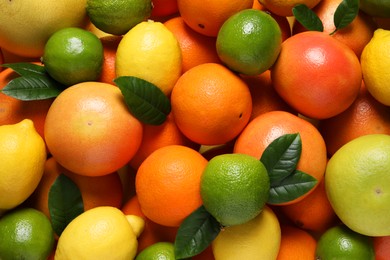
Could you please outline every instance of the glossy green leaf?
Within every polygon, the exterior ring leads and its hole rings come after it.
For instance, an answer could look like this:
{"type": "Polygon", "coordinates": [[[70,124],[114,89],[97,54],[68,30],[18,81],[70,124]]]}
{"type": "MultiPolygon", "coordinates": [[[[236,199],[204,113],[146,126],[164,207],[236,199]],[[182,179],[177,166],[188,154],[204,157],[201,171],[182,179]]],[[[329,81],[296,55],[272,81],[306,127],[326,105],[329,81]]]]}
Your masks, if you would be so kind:
{"type": "Polygon", "coordinates": [[[53,228],[53,229],[59,237],[63,231],[66,227],[73,219],[79,215],[84,212],[84,208],[81,193],[79,189],[73,181],[64,174],[60,174],[55,181],[49,190],[48,205],[53,228]]]}
{"type": "Polygon", "coordinates": [[[44,66],[27,62],[22,62],[18,63],[12,63],[2,64],[1,66],[5,67],[10,68],[16,72],[18,74],[22,76],[39,75],[47,75],[46,70],[44,66]]]}
{"type": "Polygon", "coordinates": [[[358,14],[359,10],[359,0],[343,0],[339,5],[336,10],[334,14],[334,24],[336,28],[336,30],[330,34],[332,34],[336,32],[336,31],[345,27],[349,25],[355,18],[358,14]]]}
{"type": "Polygon", "coordinates": [[[145,80],[136,77],[128,76],[123,76],[115,79],[114,81],[121,91],[125,99],[126,104],[133,115],[142,122],[146,124],[157,125],[164,123],[167,117],[171,110],[171,106],[169,98],[157,87],[153,84],[145,80]]]}
{"type": "Polygon", "coordinates": [[[206,249],[216,237],[219,233],[221,229],[221,226],[215,218],[202,206],[201,206],[191,214],[183,221],[178,230],[174,244],[175,252],[176,259],[183,259],[191,257],[196,255],[200,253],[206,249]]]}
{"type": "Polygon", "coordinates": [[[322,32],[324,28],[323,29],[323,24],[322,22],[314,11],[313,11],[304,4],[300,4],[293,7],[292,11],[295,18],[298,22],[308,30],[311,31],[318,31],[322,32]]]}

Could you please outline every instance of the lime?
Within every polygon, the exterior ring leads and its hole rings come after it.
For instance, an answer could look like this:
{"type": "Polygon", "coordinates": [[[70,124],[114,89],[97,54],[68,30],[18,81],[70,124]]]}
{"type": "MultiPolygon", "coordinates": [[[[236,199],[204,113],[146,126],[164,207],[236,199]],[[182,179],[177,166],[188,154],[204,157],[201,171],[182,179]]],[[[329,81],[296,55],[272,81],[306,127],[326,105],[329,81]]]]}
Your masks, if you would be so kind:
{"type": "Polygon", "coordinates": [[[147,247],[140,252],[135,259],[136,260],[175,260],[174,247],[173,243],[167,242],[157,242],[147,247]]]}
{"type": "Polygon", "coordinates": [[[139,23],[150,17],[152,9],[152,5],[151,0],[118,0],[114,1],[98,0],[87,0],[87,8],[86,6],[87,13],[92,23],[99,29],[107,33],[117,35],[122,35],[139,23]]]}
{"type": "Polygon", "coordinates": [[[54,247],[54,232],[52,228],[50,220],[41,212],[32,208],[19,208],[8,212],[0,220],[0,259],[4,260],[11,259],[27,259],[32,260],[37,259],[47,259],[54,247]]]}
{"type": "Polygon", "coordinates": [[[390,17],[390,1],[388,0],[360,0],[359,8],[363,11],[371,16],[376,17],[390,17]]]}
{"type": "Polygon", "coordinates": [[[72,27],[59,30],[52,35],[46,43],[42,60],[49,75],[59,82],[67,86],[73,85],[77,83],[96,80],[99,76],[101,72],[103,61],[103,47],[101,42],[98,37],[91,32],[80,28],[72,27]]]}
{"type": "Polygon", "coordinates": [[[375,256],[372,238],[358,233],[351,230],[344,225],[332,227],[324,232],[320,237],[317,244],[316,252],[316,256],[318,260],[342,259],[349,260],[347,259],[362,260],[374,260],[375,256]]]}
{"type": "Polygon", "coordinates": [[[245,154],[223,154],[214,157],[209,161],[201,177],[201,195],[204,206],[209,213],[217,219],[222,225],[227,226],[242,224],[256,217],[262,210],[268,198],[270,189],[270,180],[265,166],[256,158],[245,154]]]}
{"type": "Polygon", "coordinates": [[[390,135],[382,134],[372,134],[358,137],[347,143],[338,150],[334,154],[329,160],[325,175],[325,185],[328,198],[335,212],[344,224],[354,231],[369,236],[386,236],[390,235],[390,220],[389,216],[390,202],[390,135]]]}
{"type": "Polygon", "coordinates": [[[231,69],[240,73],[248,75],[255,75],[260,74],[267,70],[273,65],[277,58],[281,49],[282,37],[281,30],[275,19],[269,14],[263,11],[252,9],[245,9],[235,14],[226,20],[220,29],[217,36],[216,47],[218,55],[222,61],[231,69]]]}

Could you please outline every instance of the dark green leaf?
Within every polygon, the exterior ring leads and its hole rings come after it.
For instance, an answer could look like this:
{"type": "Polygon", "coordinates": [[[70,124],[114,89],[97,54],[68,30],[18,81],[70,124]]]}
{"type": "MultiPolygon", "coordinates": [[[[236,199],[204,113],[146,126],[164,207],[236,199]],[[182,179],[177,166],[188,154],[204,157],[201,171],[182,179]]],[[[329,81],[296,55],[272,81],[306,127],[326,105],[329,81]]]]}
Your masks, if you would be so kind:
{"type": "Polygon", "coordinates": [[[270,179],[271,186],[279,183],[293,172],[296,168],[296,166],[300,158],[302,148],[301,139],[299,133],[295,134],[286,134],[281,136],[277,138],[267,146],[262,155],[260,160],[266,168],[269,175],[270,179]]]}
{"type": "Polygon", "coordinates": [[[165,122],[167,115],[171,112],[171,107],[169,98],[157,87],[153,84],[145,80],[136,77],[128,76],[122,76],[124,77],[119,77],[114,80],[116,84],[120,89],[125,99],[126,104],[133,115],[138,119],[144,123],[154,125],[159,125],[165,122]]]}
{"type": "Polygon", "coordinates": [[[58,96],[64,86],[49,77],[44,76],[36,74],[34,75],[31,74],[16,78],[10,81],[1,91],[2,93],[20,100],[28,101],[29,100],[38,100],[52,98],[58,96]]]}
{"type": "Polygon", "coordinates": [[[336,28],[336,30],[330,34],[332,34],[336,32],[336,31],[345,27],[351,23],[355,18],[358,14],[359,10],[359,0],[343,0],[339,5],[336,10],[334,14],[334,24],[336,28]]]}
{"type": "Polygon", "coordinates": [[[39,75],[46,75],[46,71],[44,66],[39,65],[27,62],[21,62],[19,63],[12,63],[2,64],[1,66],[5,67],[10,68],[13,70],[18,74],[22,76],[39,75]]]}
{"type": "Polygon", "coordinates": [[[221,227],[217,220],[202,206],[201,206],[185,219],[179,228],[176,237],[174,244],[175,249],[175,253],[176,259],[183,259],[191,257],[196,255],[200,253],[207,248],[220,232],[221,227]]]}
{"type": "Polygon", "coordinates": [[[48,202],[49,210],[53,228],[59,237],[65,228],[73,219],[79,215],[84,212],[84,208],[81,193],[79,189],[72,180],[65,175],[64,174],[60,174],[55,181],[51,187],[49,193],[48,202]]]}
{"type": "Polygon", "coordinates": [[[275,186],[271,186],[269,198],[267,202],[271,204],[278,204],[288,202],[293,200],[305,194],[309,191],[316,185],[318,181],[312,176],[298,170],[294,170],[296,171],[283,180],[279,185],[275,186]]]}
{"type": "Polygon", "coordinates": [[[295,18],[298,22],[308,30],[313,31],[318,31],[322,32],[323,30],[323,26],[322,22],[314,11],[313,11],[304,4],[300,4],[293,7],[292,11],[295,18]]]}

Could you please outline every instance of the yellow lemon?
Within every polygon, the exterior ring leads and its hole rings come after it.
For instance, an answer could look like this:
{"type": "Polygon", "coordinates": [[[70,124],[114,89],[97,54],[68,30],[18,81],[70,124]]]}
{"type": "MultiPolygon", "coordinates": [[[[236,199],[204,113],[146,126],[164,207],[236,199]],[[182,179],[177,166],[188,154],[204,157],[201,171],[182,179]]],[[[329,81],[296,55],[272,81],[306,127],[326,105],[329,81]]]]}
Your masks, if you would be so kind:
{"type": "Polygon", "coordinates": [[[377,29],[369,43],[365,47],[361,55],[361,64],[363,76],[364,81],[367,89],[374,98],[385,105],[390,106],[390,73],[389,69],[390,65],[390,30],[377,29]]]}
{"type": "Polygon", "coordinates": [[[149,20],[138,24],[128,31],[123,37],[117,49],[116,58],[116,76],[133,76],[141,78],[152,83],[161,89],[167,96],[171,91],[174,85],[181,74],[182,68],[182,61],[180,45],[174,35],[160,22],[156,22],[149,20]]]}
{"type": "Polygon", "coordinates": [[[43,139],[36,131],[32,121],[27,118],[16,124],[0,126],[0,209],[0,213],[18,206],[28,198],[36,188],[44,172],[44,166],[46,159],[46,147],[43,139]]]}

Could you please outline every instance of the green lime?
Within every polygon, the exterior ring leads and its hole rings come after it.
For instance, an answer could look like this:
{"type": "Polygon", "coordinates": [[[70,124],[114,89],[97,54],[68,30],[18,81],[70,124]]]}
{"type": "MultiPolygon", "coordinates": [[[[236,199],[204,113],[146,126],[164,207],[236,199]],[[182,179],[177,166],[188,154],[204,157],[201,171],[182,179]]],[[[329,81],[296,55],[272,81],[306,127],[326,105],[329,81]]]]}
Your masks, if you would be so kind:
{"type": "Polygon", "coordinates": [[[204,206],[211,215],[215,217],[218,222],[225,226],[231,226],[245,223],[258,215],[262,210],[268,198],[270,189],[270,180],[265,166],[257,158],[244,154],[223,154],[214,157],[209,161],[201,177],[201,195],[204,206]]]}
{"type": "Polygon", "coordinates": [[[263,11],[252,9],[245,9],[233,15],[228,19],[224,23],[220,29],[217,36],[216,47],[218,55],[222,61],[231,69],[240,73],[248,75],[255,75],[260,74],[267,70],[273,65],[277,58],[281,49],[282,37],[281,30],[275,19],[269,14],[263,11]]]}
{"type": "Polygon", "coordinates": [[[351,259],[358,260],[374,260],[375,256],[372,238],[358,233],[351,230],[344,225],[340,225],[331,228],[324,232],[320,237],[317,244],[316,253],[316,259],[321,260],[331,260],[329,259],[347,260],[351,259]]]}
{"type": "Polygon", "coordinates": [[[150,17],[152,10],[152,5],[151,0],[118,0],[114,1],[100,0],[88,0],[86,10],[91,22],[99,29],[107,33],[117,35],[122,35],[124,34],[137,24],[145,20],[150,17]]]}
{"type": "Polygon", "coordinates": [[[149,246],[144,249],[136,256],[135,260],[175,260],[174,247],[173,243],[167,242],[158,242],[149,246]]]}
{"type": "Polygon", "coordinates": [[[97,80],[102,70],[103,58],[103,46],[98,37],[91,32],[80,28],[72,27],[68,27],[55,32],[46,43],[42,60],[49,75],[59,82],[65,85],[70,86],[81,82],[97,80]]]}
{"type": "Polygon", "coordinates": [[[31,260],[38,259],[36,260],[47,259],[54,248],[54,232],[52,228],[50,220],[41,212],[32,208],[18,208],[7,213],[0,218],[0,259],[4,260],[11,259],[27,259],[31,260]]]}
{"type": "Polygon", "coordinates": [[[380,17],[389,18],[390,16],[390,1],[388,0],[360,0],[359,7],[360,9],[371,16],[376,17],[380,17]]]}

